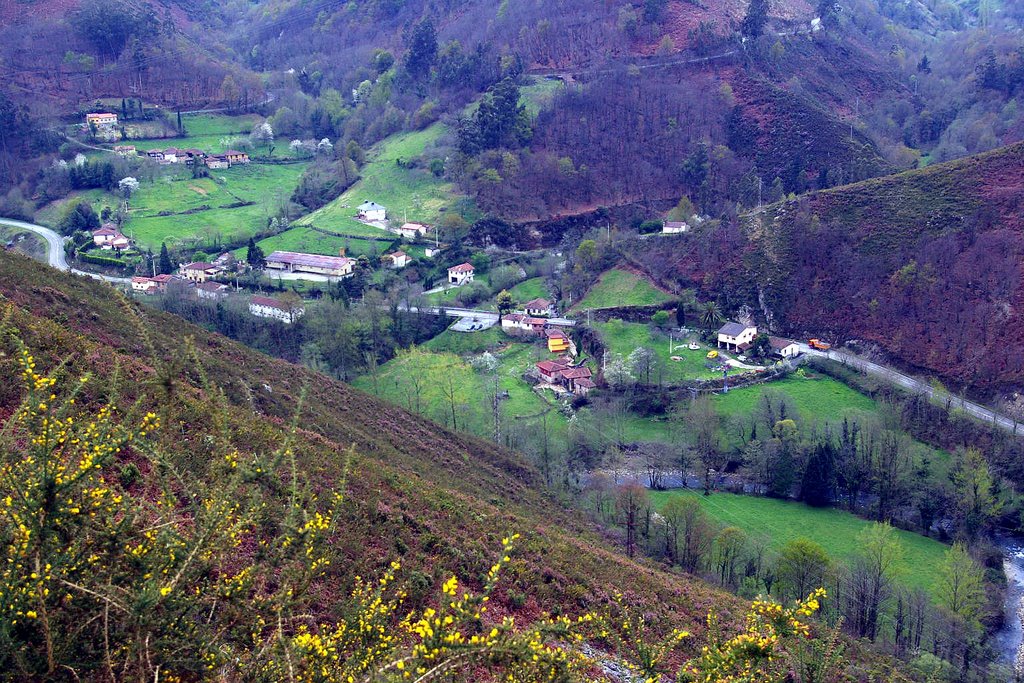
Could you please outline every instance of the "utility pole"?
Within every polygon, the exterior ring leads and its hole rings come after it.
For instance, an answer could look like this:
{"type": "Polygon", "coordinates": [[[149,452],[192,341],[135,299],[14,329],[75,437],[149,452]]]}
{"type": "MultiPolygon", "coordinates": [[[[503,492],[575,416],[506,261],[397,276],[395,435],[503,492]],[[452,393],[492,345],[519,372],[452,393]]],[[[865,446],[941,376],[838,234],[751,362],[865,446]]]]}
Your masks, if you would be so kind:
{"type": "Polygon", "coordinates": [[[500,421],[499,398],[499,388],[498,373],[496,369],[494,376],[493,414],[494,427],[493,432],[493,439],[496,444],[500,442],[500,421]]]}

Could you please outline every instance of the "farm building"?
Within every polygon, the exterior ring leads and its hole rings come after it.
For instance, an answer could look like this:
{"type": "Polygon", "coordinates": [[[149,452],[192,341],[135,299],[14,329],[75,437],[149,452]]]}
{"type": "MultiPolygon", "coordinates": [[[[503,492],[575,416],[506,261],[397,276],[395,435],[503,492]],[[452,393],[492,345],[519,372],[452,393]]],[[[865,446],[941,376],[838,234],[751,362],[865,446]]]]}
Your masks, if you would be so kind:
{"type": "Polygon", "coordinates": [[[269,318],[280,320],[286,323],[290,323],[302,316],[305,311],[304,307],[300,306],[293,308],[282,302],[276,299],[262,296],[253,296],[249,305],[249,313],[257,317],[269,318]]]}
{"type": "Polygon", "coordinates": [[[681,234],[689,231],[689,226],[686,222],[680,221],[668,221],[663,225],[662,234],[681,234]]]}
{"type": "Polygon", "coordinates": [[[748,325],[732,322],[728,322],[719,329],[718,334],[718,347],[734,351],[742,351],[747,349],[757,335],[757,327],[752,325],[748,325]]]}
{"type": "Polygon", "coordinates": [[[356,261],[350,258],[341,256],[329,256],[283,251],[275,251],[266,257],[266,268],[282,270],[289,272],[302,272],[333,277],[346,277],[351,275],[356,261]]]}
{"type": "MultiPolygon", "coordinates": [[[[592,384],[592,371],[587,367],[583,365],[576,367],[570,367],[561,371],[560,378],[562,382],[571,393],[579,393],[577,388],[579,383],[586,381],[588,383],[592,384]]],[[[585,387],[585,394],[593,386],[585,387]]]]}
{"type": "Polygon", "coordinates": [[[224,155],[218,155],[210,155],[205,158],[205,163],[208,168],[213,169],[225,169],[229,168],[230,164],[226,156],[224,155]]]}
{"type": "Polygon", "coordinates": [[[466,283],[474,281],[475,268],[469,263],[462,263],[448,269],[448,283],[460,286],[466,283]]]}
{"type": "Polygon", "coordinates": [[[384,221],[386,218],[386,208],[383,206],[371,201],[367,201],[360,205],[357,210],[357,218],[368,221],[384,221]]]}
{"type": "Polygon", "coordinates": [[[770,337],[769,339],[773,354],[786,358],[793,358],[800,354],[800,346],[795,342],[788,339],[776,337],[770,337]]]}

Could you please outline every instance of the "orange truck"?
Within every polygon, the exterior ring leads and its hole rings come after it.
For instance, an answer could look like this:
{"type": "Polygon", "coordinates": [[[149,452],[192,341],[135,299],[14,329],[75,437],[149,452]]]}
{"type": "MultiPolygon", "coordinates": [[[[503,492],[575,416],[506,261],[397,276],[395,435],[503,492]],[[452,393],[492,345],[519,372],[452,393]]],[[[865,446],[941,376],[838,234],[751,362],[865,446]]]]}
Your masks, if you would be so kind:
{"type": "Polygon", "coordinates": [[[815,339],[809,339],[808,344],[812,349],[823,351],[827,351],[831,349],[831,344],[822,341],[818,339],[814,338],[815,339]]]}

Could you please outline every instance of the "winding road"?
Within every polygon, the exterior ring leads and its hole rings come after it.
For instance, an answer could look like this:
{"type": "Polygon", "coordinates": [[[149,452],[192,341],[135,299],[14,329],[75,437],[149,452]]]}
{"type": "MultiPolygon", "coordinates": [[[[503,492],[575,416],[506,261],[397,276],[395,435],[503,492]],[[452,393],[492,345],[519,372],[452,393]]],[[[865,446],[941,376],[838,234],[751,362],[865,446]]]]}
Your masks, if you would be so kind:
{"type": "Polygon", "coordinates": [[[978,403],[970,401],[933,386],[928,381],[916,378],[886,366],[837,350],[822,351],[814,349],[805,344],[799,344],[802,353],[831,360],[883,379],[894,385],[925,395],[930,398],[948,405],[950,409],[958,409],[975,418],[1016,434],[1024,432],[1024,424],[978,403]]]}
{"type": "Polygon", "coordinates": [[[4,218],[0,218],[0,224],[28,231],[39,235],[47,242],[48,248],[47,258],[49,265],[63,271],[85,276],[115,284],[130,284],[130,278],[116,277],[83,271],[73,268],[68,264],[64,250],[65,238],[49,228],[19,220],[4,218]]]}
{"type": "MultiPolygon", "coordinates": [[[[803,354],[829,359],[883,379],[900,387],[923,394],[935,400],[940,401],[973,417],[1016,434],[1024,432],[1024,424],[978,403],[970,401],[934,387],[927,381],[910,376],[886,366],[836,350],[820,351],[801,343],[800,348],[803,354]]],[[[64,248],[65,238],[46,227],[14,219],[0,218],[0,224],[32,232],[42,237],[48,244],[48,263],[53,267],[66,272],[82,275],[114,284],[130,284],[130,278],[116,277],[83,271],[73,268],[68,264],[64,248]]],[[[496,312],[445,306],[435,307],[424,307],[421,311],[436,314],[443,313],[452,317],[464,317],[497,318],[496,312]]],[[[573,320],[559,318],[549,320],[552,324],[565,327],[575,325],[573,320]]],[[[418,308],[406,306],[406,311],[421,312],[418,308]]]]}

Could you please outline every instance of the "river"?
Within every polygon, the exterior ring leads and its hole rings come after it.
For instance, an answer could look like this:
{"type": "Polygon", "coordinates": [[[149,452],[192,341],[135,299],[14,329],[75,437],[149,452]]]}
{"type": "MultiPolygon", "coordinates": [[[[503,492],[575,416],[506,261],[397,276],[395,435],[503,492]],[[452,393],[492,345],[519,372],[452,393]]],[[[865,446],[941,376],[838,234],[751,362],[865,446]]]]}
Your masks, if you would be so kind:
{"type": "Polygon", "coordinates": [[[992,645],[1000,654],[1000,660],[1012,666],[1018,671],[1024,670],[1024,626],[1021,621],[1024,616],[1024,539],[1011,537],[1002,537],[995,540],[1004,553],[1003,566],[1007,581],[1007,588],[1004,606],[1006,617],[1005,626],[993,635],[992,645]]]}

